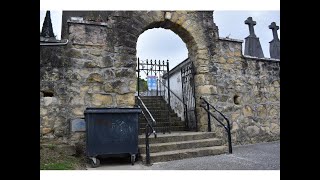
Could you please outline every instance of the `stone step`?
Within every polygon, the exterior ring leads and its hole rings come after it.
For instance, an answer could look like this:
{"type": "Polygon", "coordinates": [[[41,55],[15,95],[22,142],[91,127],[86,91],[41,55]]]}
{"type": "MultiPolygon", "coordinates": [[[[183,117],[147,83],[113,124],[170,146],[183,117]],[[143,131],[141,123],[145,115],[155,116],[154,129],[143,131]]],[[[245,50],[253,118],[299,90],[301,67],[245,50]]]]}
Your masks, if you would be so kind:
{"type": "MultiPolygon", "coordinates": [[[[147,107],[150,113],[152,114],[156,113],[167,114],[168,113],[168,109],[167,108],[163,108],[159,107],[153,108],[147,107]]],[[[176,114],[173,110],[169,110],[169,113],[172,114],[176,114]]]]}
{"type": "MultiPolygon", "coordinates": [[[[168,116],[167,112],[162,113],[158,112],[158,113],[154,111],[152,113],[150,110],[150,114],[154,117],[160,117],[158,118],[168,117],[168,116]]],[[[177,114],[173,113],[168,114],[171,116],[169,117],[178,117],[177,114]]],[[[139,117],[140,119],[144,119],[144,117],[141,113],[139,117]]],[[[146,117],[149,117],[149,115],[146,115],[146,117]]]]}
{"type": "Polygon", "coordinates": [[[158,104],[162,105],[166,105],[167,103],[167,102],[163,100],[151,99],[149,100],[145,100],[141,101],[147,106],[148,105],[160,105],[158,104]]]}
{"type": "Polygon", "coordinates": [[[163,99],[163,97],[161,96],[140,96],[141,99],[155,99],[160,98],[158,99],[163,99]]]}
{"type": "MultiPolygon", "coordinates": [[[[169,120],[167,116],[153,116],[153,118],[157,121],[158,118],[160,122],[161,120],[162,122],[165,121],[169,121],[169,120]]],[[[173,121],[181,121],[181,118],[176,116],[170,116],[170,120],[173,121]]],[[[137,119],[140,121],[138,122],[146,122],[146,120],[144,117],[142,118],[137,119]]],[[[150,119],[148,116],[147,119],[150,119]]]]}
{"type": "MultiPolygon", "coordinates": [[[[150,144],[150,153],[153,153],[167,151],[179,150],[183,149],[194,148],[206,147],[219,146],[223,144],[222,140],[215,138],[212,138],[208,139],[194,140],[188,141],[172,142],[166,143],[162,143],[150,144]]],[[[145,144],[141,145],[139,145],[139,147],[140,153],[145,154],[146,150],[145,148],[145,144]]]]}
{"type": "MultiPolygon", "coordinates": [[[[168,151],[154,153],[150,153],[150,157],[151,163],[169,161],[182,159],[189,158],[199,157],[216,155],[223,154],[227,152],[227,146],[216,146],[212,147],[206,147],[187,149],[180,150],[168,151]]],[[[144,163],[146,159],[146,154],[141,154],[141,158],[144,163]]]]}
{"type": "MultiPolygon", "coordinates": [[[[159,110],[157,111],[153,110],[149,110],[149,111],[152,115],[153,116],[168,116],[168,111],[164,110],[159,110]]],[[[172,116],[176,116],[178,115],[174,112],[169,112],[169,115],[172,116]]]]}
{"type": "MultiPolygon", "coordinates": [[[[171,121],[171,126],[183,126],[185,125],[184,122],[180,121],[171,121]]],[[[168,126],[169,122],[167,121],[163,121],[165,122],[157,122],[155,126],[156,127],[161,127],[168,126]]],[[[146,126],[147,124],[147,122],[143,121],[145,122],[141,122],[141,124],[139,121],[139,127],[141,127],[141,128],[146,126]]]]}
{"type": "MultiPolygon", "coordinates": [[[[163,127],[156,127],[158,126],[154,127],[157,134],[162,134],[164,130],[165,131],[166,131],[166,134],[168,130],[167,129],[170,127],[165,127],[161,126],[163,127]]],[[[185,130],[185,126],[171,126],[171,131],[183,131],[185,130]]],[[[144,134],[145,132],[145,127],[140,127],[139,132],[139,134],[144,134]]]]}
{"type": "MultiPolygon", "coordinates": [[[[154,117],[156,121],[156,123],[158,123],[169,122],[168,118],[164,118],[154,117]]],[[[173,123],[176,122],[180,122],[184,124],[184,121],[180,121],[182,120],[178,117],[170,117],[170,121],[173,123]]],[[[144,119],[140,119],[138,120],[139,124],[148,122],[143,118],[144,119]]]]}
{"type": "MultiPolygon", "coordinates": [[[[166,102],[163,97],[149,97],[147,98],[146,96],[145,98],[141,98],[142,102],[144,103],[149,102],[156,101],[163,102],[161,101],[166,102]]],[[[138,102],[137,100],[136,102],[138,102]]]]}
{"type": "MultiPolygon", "coordinates": [[[[214,132],[195,132],[182,131],[178,132],[172,132],[170,135],[169,133],[163,134],[161,132],[157,132],[158,136],[159,137],[155,138],[154,137],[152,134],[149,138],[149,140],[150,144],[157,143],[164,143],[173,142],[186,141],[197,140],[213,138],[216,136],[214,132]]],[[[145,144],[145,137],[144,135],[140,135],[139,138],[139,144],[145,144]]]]}

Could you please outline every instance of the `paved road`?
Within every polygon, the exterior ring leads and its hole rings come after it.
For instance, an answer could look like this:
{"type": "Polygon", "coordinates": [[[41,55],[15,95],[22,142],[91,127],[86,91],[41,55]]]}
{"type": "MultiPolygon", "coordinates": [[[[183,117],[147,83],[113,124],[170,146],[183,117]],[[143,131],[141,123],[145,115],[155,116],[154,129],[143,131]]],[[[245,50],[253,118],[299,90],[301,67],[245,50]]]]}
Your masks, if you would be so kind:
{"type": "Polygon", "coordinates": [[[155,163],[151,166],[146,166],[139,162],[138,162],[133,166],[129,163],[129,159],[122,159],[118,158],[106,160],[101,162],[101,166],[97,168],[89,168],[89,164],[87,169],[90,170],[280,170],[280,141],[275,141],[277,142],[261,143],[252,145],[238,146],[233,147],[233,154],[226,154],[214,156],[210,156],[186,159],[167,162],[163,162],[155,163]]]}

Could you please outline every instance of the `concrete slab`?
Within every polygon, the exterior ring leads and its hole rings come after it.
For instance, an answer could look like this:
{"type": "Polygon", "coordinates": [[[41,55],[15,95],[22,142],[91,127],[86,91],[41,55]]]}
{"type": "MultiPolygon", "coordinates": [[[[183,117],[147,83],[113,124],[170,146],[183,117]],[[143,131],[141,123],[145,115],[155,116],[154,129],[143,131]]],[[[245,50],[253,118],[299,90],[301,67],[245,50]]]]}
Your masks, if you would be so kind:
{"type": "Polygon", "coordinates": [[[236,146],[233,149],[233,154],[226,154],[213,156],[209,156],[194,158],[165,162],[154,163],[152,166],[146,166],[140,161],[136,162],[136,164],[132,166],[130,163],[129,158],[117,158],[102,160],[101,162],[101,166],[97,168],[90,168],[88,164],[88,170],[280,170],[280,141],[275,142],[261,143],[252,145],[236,146]]]}

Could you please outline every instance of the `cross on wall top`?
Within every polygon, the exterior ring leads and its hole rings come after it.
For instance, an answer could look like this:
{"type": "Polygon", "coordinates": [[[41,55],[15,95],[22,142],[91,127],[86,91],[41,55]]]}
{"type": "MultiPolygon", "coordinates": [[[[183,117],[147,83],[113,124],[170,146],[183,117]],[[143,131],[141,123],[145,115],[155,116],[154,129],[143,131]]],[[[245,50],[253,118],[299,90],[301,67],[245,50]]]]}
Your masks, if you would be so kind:
{"type": "Polygon", "coordinates": [[[273,36],[274,40],[279,40],[277,32],[278,29],[279,31],[279,26],[277,26],[275,22],[273,22],[269,25],[269,29],[272,29],[273,36]]]}
{"type": "Polygon", "coordinates": [[[52,24],[51,20],[50,11],[46,11],[46,15],[43,23],[41,34],[42,37],[51,38],[55,38],[55,36],[53,32],[52,24]]]}
{"type": "Polygon", "coordinates": [[[255,33],[254,32],[254,27],[252,27],[256,25],[256,21],[253,21],[252,17],[248,17],[246,21],[245,19],[245,24],[248,24],[249,28],[249,31],[250,35],[248,36],[255,37],[256,37],[255,33]]]}

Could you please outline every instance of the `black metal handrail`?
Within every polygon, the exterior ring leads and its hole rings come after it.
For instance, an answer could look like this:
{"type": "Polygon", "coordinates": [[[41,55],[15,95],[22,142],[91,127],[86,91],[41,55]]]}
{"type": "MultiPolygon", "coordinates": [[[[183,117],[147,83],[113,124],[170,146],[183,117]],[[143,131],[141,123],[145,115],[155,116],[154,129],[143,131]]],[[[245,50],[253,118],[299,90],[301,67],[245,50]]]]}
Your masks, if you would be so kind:
{"type": "Polygon", "coordinates": [[[150,153],[149,140],[149,136],[152,134],[154,134],[154,137],[157,138],[157,135],[155,130],[153,126],[154,125],[156,124],[156,120],[154,119],[152,115],[147,108],[139,96],[137,98],[142,106],[143,108],[142,112],[143,116],[145,119],[147,123],[145,129],[145,134],[146,152],[146,164],[149,165],[150,165],[150,153]],[[152,121],[151,123],[144,112],[144,110],[145,110],[152,121]]]}
{"type": "Polygon", "coordinates": [[[226,117],[219,111],[213,106],[202,97],[199,98],[202,100],[206,103],[206,106],[202,105],[199,106],[203,108],[204,108],[208,114],[208,131],[211,132],[211,123],[210,116],[214,117],[219,123],[220,124],[223,126],[226,131],[228,135],[228,141],[229,153],[232,154],[232,149],[231,134],[230,130],[231,131],[229,119],[226,117]],[[217,117],[210,112],[210,107],[211,107],[222,116],[227,123],[227,125],[223,124],[217,117]]]}

